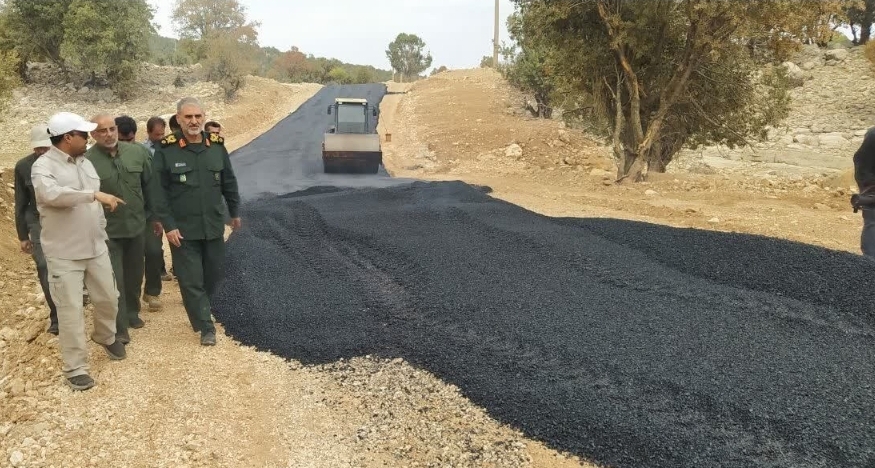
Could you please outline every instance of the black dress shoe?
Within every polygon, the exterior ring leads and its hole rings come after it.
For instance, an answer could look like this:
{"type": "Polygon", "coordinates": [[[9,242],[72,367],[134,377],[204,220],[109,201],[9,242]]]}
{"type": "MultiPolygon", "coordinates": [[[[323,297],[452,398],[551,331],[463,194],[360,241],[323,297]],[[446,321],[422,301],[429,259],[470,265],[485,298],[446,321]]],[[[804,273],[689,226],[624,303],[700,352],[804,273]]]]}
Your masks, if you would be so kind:
{"type": "Polygon", "coordinates": [[[201,333],[201,345],[206,346],[214,346],[216,343],[216,337],[214,331],[205,331],[201,333]]]}

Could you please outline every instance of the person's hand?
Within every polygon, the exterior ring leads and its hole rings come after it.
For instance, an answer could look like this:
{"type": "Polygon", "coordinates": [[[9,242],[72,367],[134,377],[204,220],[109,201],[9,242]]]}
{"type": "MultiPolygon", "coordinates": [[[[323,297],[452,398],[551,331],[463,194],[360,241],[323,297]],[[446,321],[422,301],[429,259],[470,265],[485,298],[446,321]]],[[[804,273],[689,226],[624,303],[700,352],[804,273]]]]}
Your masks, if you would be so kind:
{"type": "Polygon", "coordinates": [[[160,237],[163,235],[164,231],[162,223],[157,221],[152,223],[153,234],[154,233],[156,237],[160,237]]]}
{"type": "Polygon", "coordinates": [[[114,212],[119,204],[126,204],[123,200],[113,195],[107,193],[101,192],[95,192],[95,200],[99,202],[103,205],[109,208],[110,212],[114,212]]]}
{"type": "Polygon", "coordinates": [[[238,218],[233,218],[231,219],[229,224],[228,224],[232,229],[236,231],[237,230],[241,227],[242,223],[242,221],[240,217],[236,217],[238,218]]]}
{"type": "Polygon", "coordinates": [[[33,245],[31,241],[29,240],[23,240],[25,241],[20,241],[20,248],[22,252],[26,254],[30,254],[32,253],[33,245]]]}
{"type": "Polygon", "coordinates": [[[167,239],[170,244],[176,247],[181,247],[181,241],[183,238],[179,230],[177,229],[165,233],[167,239]]]}

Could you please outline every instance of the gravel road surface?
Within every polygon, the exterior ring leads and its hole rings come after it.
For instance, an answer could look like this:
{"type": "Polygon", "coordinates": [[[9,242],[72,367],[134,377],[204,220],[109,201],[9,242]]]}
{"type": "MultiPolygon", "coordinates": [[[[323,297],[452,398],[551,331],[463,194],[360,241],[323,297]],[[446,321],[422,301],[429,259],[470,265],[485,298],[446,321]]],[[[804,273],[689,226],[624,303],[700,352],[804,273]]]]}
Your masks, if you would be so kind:
{"type": "Polygon", "coordinates": [[[334,176],[329,180],[302,169],[311,158],[314,127],[337,90],[329,88],[271,131],[231,155],[248,197],[268,192],[284,194],[248,202],[244,209],[245,227],[229,237],[228,276],[215,301],[217,319],[241,342],[313,364],[368,354],[405,359],[460,387],[466,396],[498,418],[553,446],[611,466],[780,467],[875,466],[875,347],[871,293],[875,288],[871,260],[852,255],[765,238],[688,230],[623,221],[548,218],[492,198],[479,189],[459,182],[399,183],[381,176],[334,176]]]}

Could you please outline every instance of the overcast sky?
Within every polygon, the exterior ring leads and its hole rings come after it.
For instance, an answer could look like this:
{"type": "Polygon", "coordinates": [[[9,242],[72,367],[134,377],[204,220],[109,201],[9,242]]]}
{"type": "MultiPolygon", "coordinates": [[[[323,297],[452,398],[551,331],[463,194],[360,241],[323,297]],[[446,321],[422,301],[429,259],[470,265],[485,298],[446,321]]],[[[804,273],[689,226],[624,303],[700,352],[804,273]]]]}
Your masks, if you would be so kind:
{"type": "MultiPolygon", "coordinates": [[[[240,0],[246,6],[249,20],[261,21],[258,40],[262,46],[272,46],[284,51],[295,45],[304,53],[339,59],[347,63],[367,64],[384,69],[391,69],[384,53],[388,45],[400,32],[416,34],[423,39],[433,58],[432,68],[444,65],[450,68],[464,68],[477,67],[483,55],[492,55],[494,12],[494,0],[240,0]]],[[[149,0],[156,8],[155,21],[160,26],[159,34],[170,37],[178,37],[171,23],[171,12],[176,0],[149,0]]],[[[511,0],[500,0],[500,41],[507,41],[506,18],[514,10],[511,0]]]]}

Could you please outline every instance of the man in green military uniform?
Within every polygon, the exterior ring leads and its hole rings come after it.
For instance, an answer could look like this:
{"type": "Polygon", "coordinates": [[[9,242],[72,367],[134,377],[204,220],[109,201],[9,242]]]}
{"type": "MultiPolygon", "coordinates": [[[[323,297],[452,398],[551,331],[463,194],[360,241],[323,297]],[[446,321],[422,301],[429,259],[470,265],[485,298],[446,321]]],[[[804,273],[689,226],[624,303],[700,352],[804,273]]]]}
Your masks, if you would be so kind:
{"type": "Polygon", "coordinates": [[[202,106],[195,98],[184,98],[178,102],[176,116],[181,129],[164,138],[153,155],[153,169],[157,184],[154,191],[154,209],[161,223],[171,249],[172,260],[186,311],[193,329],[201,334],[201,345],[214,345],[216,341],[214,325],[211,316],[211,299],[224,273],[224,245],[225,203],[231,219],[230,226],[236,230],[242,225],[238,212],[240,200],[236,178],[222,137],[203,131],[205,113],[202,106]]]}
{"type": "Polygon", "coordinates": [[[150,188],[152,184],[152,171],[149,152],[142,145],[119,141],[115,118],[107,114],[100,114],[91,119],[98,127],[90,133],[96,142],[84,155],[90,160],[100,178],[100,190],[122,199],[125,203],[112,212],[105,212],[110,257],[119,293],[119,311],[117,315],[117,340],[126,344],[130,342],[129,328],[140,328],[145,325],[140,316],[140,303],[139,299],[144,273],[144,255],[146,218],[151,206],[150,188]]]}

